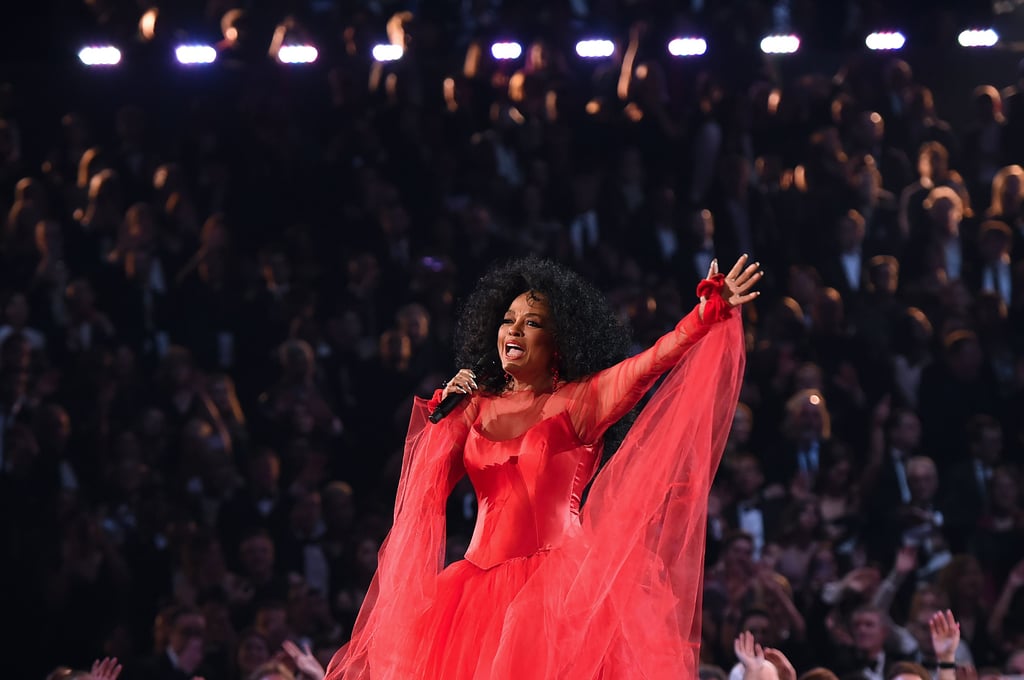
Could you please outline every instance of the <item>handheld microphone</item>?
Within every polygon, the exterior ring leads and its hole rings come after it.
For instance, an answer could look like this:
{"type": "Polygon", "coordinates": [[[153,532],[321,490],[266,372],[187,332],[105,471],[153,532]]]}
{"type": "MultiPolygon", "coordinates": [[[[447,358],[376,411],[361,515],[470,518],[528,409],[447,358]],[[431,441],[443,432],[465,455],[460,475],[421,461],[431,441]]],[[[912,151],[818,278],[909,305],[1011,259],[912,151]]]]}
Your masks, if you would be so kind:
{"type": "MultiPolygon", "coordinates": [[[[446,396],[428,417],[429,422],[436,424],[442,419],[451,413],[465,398],[469,396],[469,393],[457,392],[453,391],[446,396]]],[[[480,374],[487,368],[496,362],[493,358],[484,357],[480,359],[472,369],[475,374],[480,374]]]]}

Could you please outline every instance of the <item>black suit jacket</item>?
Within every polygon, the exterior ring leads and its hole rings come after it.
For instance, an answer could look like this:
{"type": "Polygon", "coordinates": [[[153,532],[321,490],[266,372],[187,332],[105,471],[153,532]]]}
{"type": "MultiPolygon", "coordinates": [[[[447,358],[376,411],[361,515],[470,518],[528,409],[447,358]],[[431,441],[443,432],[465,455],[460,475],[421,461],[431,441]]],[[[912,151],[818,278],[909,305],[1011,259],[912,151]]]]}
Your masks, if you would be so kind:
{"type": "MultiPolygon", "coordinates": [[[[782,515],[787,503],[785,498],[776,498],[766,499],[760,495],[748,504],[761,511],[763,526],[763,536],[765,543],[777,540],[782,529],[781,522],[782,515]]],[[[731,528],[740,530],[741,509],[748,505],[743,502],[735,502],[728,507],[723,516],[731,528]]]]}
{"type": "MultiPolygon", "coordinates": [[[[894,549],[899,542],[900,528],[894,522],[897,512],[904,504],[893,454],[891,450],[887,450],[884,455],[882,464],[875,482],[870,488],[864,489],[865,495],[864,499],[867,530],[864,537],[869,556],[882,563],[888,564],[893,557],[894,549]]],[[[904,469],[906,461],[910,458],[908,453],[903,459],[904,469]]]]}
{"type": "MultiPolygon", "coordinates": [[[[768,456],[764,466],[766,479],[770,483],[780,483],[787,489],[790,483],[796,476],[800,469],[799,456],[799,451],[795,442],[786,440],[768,456]]],[[[812,480],[812,485],[831,453],[831,440],[821,440],[818,447],[818,469],[812,480]]]]}
{"type": "Polygon", "coordinates": [[[862,250],[860,260],[860,265],[858,273],[859,285],[858,289],[854,290],[847,277],[841,254],[835,253],[825,258],[821,263],[820,270],[823,282],[828,286],[836,289],[841,295],[845,304],[850,305],[865,291],[864,268],[871,255],[862,250]]]}
{"type": "Polygon", "coordinates": [[[987,508],[988,484],[979,482],[974,458],[968,458],[953,465],[946,476],[942,497],[947,499],[945,514],[946,526],[946,533],[955,552],[965,552],[974,535],[980,519],[987,508]]]}

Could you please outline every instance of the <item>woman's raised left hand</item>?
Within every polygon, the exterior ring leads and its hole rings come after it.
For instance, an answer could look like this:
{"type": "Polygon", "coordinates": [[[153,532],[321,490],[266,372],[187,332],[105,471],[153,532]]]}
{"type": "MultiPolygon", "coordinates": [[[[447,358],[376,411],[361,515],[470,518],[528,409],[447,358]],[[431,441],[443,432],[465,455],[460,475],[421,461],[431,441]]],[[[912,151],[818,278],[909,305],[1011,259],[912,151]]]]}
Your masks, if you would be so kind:
{"type": "MultiPolygon", "coordinates": [[[[745,253],[737,261],[732,268],[724,277],[724,284],[720,292],[722,296],[729,305],[735,307],[753,300],[761,294],[753,288],[763,275],[758,262],[747,265],[749,258],[745,253]]],[[[719,273],[718,262],[714,258],[709,269],[708,279],[719,273]]]]}

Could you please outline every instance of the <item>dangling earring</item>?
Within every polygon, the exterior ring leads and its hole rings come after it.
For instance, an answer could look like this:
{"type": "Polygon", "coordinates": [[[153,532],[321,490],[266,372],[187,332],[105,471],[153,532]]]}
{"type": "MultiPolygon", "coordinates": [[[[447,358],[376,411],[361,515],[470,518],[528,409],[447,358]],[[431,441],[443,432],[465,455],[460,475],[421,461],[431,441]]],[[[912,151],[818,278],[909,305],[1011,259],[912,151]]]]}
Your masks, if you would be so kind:
{"type": "Polygon", "coordinates": [[[504,381],[509,384],[512,380],[512,376],[510,373],[506,372],[504,374],[504,381]]]}
{"type": "Polygon", "coordinates": [[[559,384],[560,375],[558,365],[560,359],[560,355],[556,353],[553,357],[554,361],[551,368],[552,382],[552,391],[557,391],[559,384]]]}

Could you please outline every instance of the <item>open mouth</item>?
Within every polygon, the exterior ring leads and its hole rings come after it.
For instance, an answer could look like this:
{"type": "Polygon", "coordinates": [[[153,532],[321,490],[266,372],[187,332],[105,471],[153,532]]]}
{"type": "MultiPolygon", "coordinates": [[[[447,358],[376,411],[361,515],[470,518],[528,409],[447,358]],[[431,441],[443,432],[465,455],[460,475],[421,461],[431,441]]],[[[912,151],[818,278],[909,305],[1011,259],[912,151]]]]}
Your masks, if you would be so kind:
{"type": "Polygon", "coordinates": [[[505,357],[509,359],[517,359],[522,357],[525,353],[524,347],[516,343],[506,343],[505,348],[505,357]]]}

